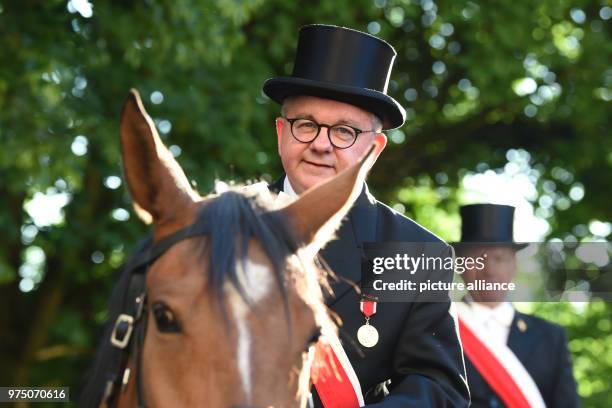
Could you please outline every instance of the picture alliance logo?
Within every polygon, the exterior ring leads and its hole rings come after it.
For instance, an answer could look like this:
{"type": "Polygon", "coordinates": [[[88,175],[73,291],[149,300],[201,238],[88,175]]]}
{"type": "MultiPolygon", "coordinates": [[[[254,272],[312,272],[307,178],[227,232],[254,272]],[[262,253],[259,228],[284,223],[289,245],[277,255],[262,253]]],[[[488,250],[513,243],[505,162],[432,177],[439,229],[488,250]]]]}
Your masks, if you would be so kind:
{"type": "Polygon", "coordinates": [[[436,257],[421,255],[416,257],[405,254],[396,254],[395,256],[387,257],[375,257],[372,261],[372,272],[378,276],[386,271],[405,271],[412,275],[419,271],[450,270],[460,274],[464,273],[465,271],[474,269],[480,271],[485,268],[486,254],[478,257],[436,257]]]}

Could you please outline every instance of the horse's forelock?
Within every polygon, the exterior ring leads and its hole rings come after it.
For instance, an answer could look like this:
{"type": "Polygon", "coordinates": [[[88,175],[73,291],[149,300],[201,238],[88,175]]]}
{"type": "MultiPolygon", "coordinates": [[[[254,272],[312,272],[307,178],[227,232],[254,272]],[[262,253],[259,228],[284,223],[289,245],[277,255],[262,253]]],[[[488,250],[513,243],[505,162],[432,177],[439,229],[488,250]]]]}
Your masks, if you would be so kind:
{"type": "MultiPolygon", "coordinates": [[[[198,214],[194,223],[194,229],[201,223],[207,224],[210,231],[209,244],[206,248],[206,255],[209,259],[208,272],[209,291],[222,307],[225,293],[223,284],[230,282],[248,305],[252,302],[242,283],[236,266],[248,258],[248,244],[251,239],[257,240],[269,260],[276,285],[281,294],[288,317],[285,269],[287,257],[297,250],[297,241],[293,235],[287,220],[280,215],[270,211],[274,207],[270,196],[251,188],[246,190],[240,187],[231,189],[207,201],[198,214]]],[[[227,312],[222,309],[226,320],[227,312]]]]}
{"type": "MultiPolygon", "coordinates": [[[[304,263],[291,254],[296,254],[298,247],[297,240],[294,236],[289,223],[282,213],[272,211],[274,204],[268,191],[261,194],[254,190],[239,189],[224,192],[206,204],[198,214],[196,224],[200,222],[207,224],[211,231],[207,254],[210,260],[208,272],[209,290],[212,298],[218,301],[228,330],[231,316],[238,335],[236,346],[237,367],[246,400],[250,403],[253,393],[251,372],[251,363],[253,348],[253,341],[246,319],[248,309],[263,299],[273,289],[274,281],[281,295],[287,323],[288,333],[292,333],[292,324],[288,298],[287,283],[291,278],[287,272],[296,269],[304,270],[304,263]],[[248,258],[248,245],[251,240],[259,242],[259,246],[269,260],[269,267],[254,263],[248,258]],[[226,310],[227,303],[230,310],[226,310]]],[[[305,394],[307,386],[301,380],[297,395],[305,394]]],[[[307,296],[311,291],[295,291],[301,296],[307,296]]],[[[307,289],[312,285],[305,283],[307,289]]]]}

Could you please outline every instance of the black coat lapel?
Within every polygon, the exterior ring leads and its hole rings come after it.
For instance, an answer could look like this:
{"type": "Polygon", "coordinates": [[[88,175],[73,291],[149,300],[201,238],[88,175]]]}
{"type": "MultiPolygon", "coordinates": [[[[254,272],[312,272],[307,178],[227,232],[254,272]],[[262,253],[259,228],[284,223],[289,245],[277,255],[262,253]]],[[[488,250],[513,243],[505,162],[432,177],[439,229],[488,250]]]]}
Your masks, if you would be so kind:
{"type": "Polygon", "coordinates": [[[378,225],[376,200],[369,192],[367,185],[364,184],[363,190],[357,200],[355,205],[349,215],[353,228],[357,244],[361,250],[364,242],[375,242],[377,237],[377,229],[378,225]]]}
{"type": "Polygon", "coordinates": [[[333,296],[327,300],[327,304],[331,305],[346,292],[353,289],[353,287],[350,282],[357,284],[360,279],[360,272],[361,256],[356,243],[351,224],[350,219],[345,218],[340,228],[336,233],[336,238],[327,244],[319,253],[320,256],[335,274],[335,279],[330,279],[330,285],[332,290],[333,296]]]}
{"type": "Polygon", "coordinates": [[[337,234],[337,239],[329,243],[327,247],[320,253],[323,258],[338,277],[338,281],[332,281],[331,285],[334,296],[327,302],[330,307],[354,288],[347,280],[358,286],[361,281],[361,264],[363,257],[362,246],[364,242],[372,242],[376,240],[377,222],[377,214],[376,201],[370,194],[365,183],[362,191],[337,234]]]}
{"type": "Polygon", "coordinates": [[[273,192],[277,194],[281,191],[283,191],[285,175],[284,173],[283,175],[271,184],[269,184],[268,188],[273,192]]]}
{"type": "Polygon", "coordinates": [[[508,340],[508,346],[515,354],[520,361],[524,364],[529,360],[532,348],[535,344],[535,336],[538,329],[533,325],[529,323],[525,315],[517,311],[515,314],[510,330],[508,340]]]}

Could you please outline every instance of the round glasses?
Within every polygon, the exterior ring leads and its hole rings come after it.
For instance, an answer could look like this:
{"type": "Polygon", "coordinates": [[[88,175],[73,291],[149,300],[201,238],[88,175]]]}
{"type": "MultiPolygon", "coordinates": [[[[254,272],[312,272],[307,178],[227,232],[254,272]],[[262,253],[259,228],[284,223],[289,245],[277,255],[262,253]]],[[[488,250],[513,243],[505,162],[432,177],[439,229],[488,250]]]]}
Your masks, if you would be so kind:
{"type": "Polygon", "coordinates": [[[364,131],[348,125],[339,124],[335,125],[320,124],[310,119],[298,118],[285,118],[291,126],[291,133],[296,140],[302,143],[309,143],[315,140],[323,127],[328,129],[327,135],[330,142],[336,149],[345,149],[351,147],[355,142],[358,136],[362,133],[376,132],[373,130],[364,131]]]}

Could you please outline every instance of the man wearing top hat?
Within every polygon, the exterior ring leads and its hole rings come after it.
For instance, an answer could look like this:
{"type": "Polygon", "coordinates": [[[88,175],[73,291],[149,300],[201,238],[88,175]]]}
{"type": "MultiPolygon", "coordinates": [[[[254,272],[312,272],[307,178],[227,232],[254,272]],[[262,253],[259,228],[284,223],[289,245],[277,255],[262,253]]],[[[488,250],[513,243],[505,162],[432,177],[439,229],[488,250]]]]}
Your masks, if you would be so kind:
{"type": "MultiPolygon", "coordinates": [[[[539,318],[516,311],[507,299],[505,291],[472,290],[466,300],[458,304],[460,328],[473,407],[502,407],[506,406],[547,407],[576,407],[580,406],[572,371],[572,367],[565,334],[563,328],[539,318]]],[[[466,269],[462,276],[466,284],[482,281],[497,283],[511,283],[516,272],[515,253],[527,245],[513,242],[513,224],[514,206],[486,204],[475,204],[460,207],[462,221],[461,242],[456,245],[457,255],[475,258],[484,257],[483,267],[476,266],[466,269]]]]}
{"type": "MultiPolygon", "coordinates": [[[[361,283],[361,245],[365,242],[401,241],[439,243],[445,254],[450,254],[451,248],[426,229],[376,200],[364,184],[360,195],[337,233],[338,239],[330,243],[320,254],[340,279],[332,284],[334,295],[326,303],[342,320],[341,335],[343,349],[338,357],[358,397],[344,398],[339,391],[324,392],[314,383],[312,405],[325,408],[362,406],[383,407],[465,407],[469,403],[464,364],[454,316],[451,312],[449,301],[434,303],[413,302],[377,304],[369,318],[370,328],[375,327],[379,335],[364,339],[356,334],[364,322],[365,312],[359,309],[362,300],[349,282],[361,283]]],[[[281,105],[281,114],[276,120],[278,151],[286,174],[271,185],[271,189],[295,196],[333,176],[358,161],[377,138],[381,143],[374,156],[380,156],[386,144],[386,137],[381,131],[400,127],[405,121],[405,109],[386,93],[392,66],[396,53],[392,46],[377,37],[347,28],[324,25],[308,25],[300,30],[294,67],[292,76],[271,78],[262,86],[266,95],[281,105]]],[[[448,273],[443,280],[451,282],[453,273],[448,273]]]]}

